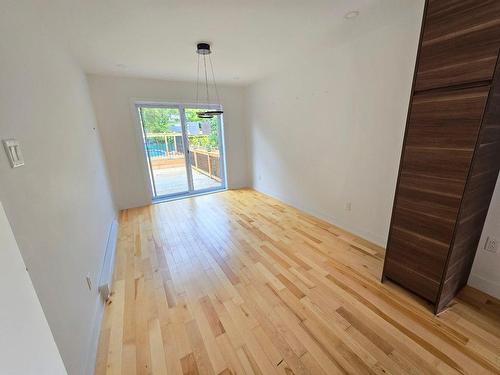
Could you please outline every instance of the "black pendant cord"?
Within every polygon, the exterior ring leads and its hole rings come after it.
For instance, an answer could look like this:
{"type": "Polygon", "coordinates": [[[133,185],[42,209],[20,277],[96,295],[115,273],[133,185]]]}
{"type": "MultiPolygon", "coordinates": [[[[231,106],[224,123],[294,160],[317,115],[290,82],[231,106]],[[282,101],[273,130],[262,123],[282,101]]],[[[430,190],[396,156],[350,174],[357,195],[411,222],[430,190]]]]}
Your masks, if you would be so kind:
{"type": "Polygon", "coordinates": [[[216,109],[214,110],[210,109],[211,104],[210,101],[209,74],[207,66],[206,55],[209,55],[209,61],[212,78],[217,101],[216,105],[220,105],[220,97],[217,85],[216,83],[214,70],[213,65],[210,54],[210,45],[207,43],[198,43],[197,46],[198,59],[197,66],[196,96],[196,103],[199,108],[199,103],[200,95],[199,91],[200,79],[200,55],[203,55],[203,65],[205,82],[206,96],[207,103],[204,103],[208,106],[208,110],[201,110],[197,112],[198,117],[203,118],[212,118],[223,113],[223,109],[216,109]]]}
{"type": "Polygon", "coordinates": [[[221,105],[219,94],[216,82],[213,66],[210,54],[209,57],[209,59],[211,70],[213,80],[214,84],[215,91],[217,100],[217,104],[220,105],[221,105]]]}
{"type": "Polygon", "coordinates": [[[207,99],[207,104],[210,105],[209,90],[208,82],[208,78],[206,62],[206,57],[204,54],[203,59],[204,64],[205,78],[206,91],[207,99]]]}
{"type": "Polygon", "coordinates": [[[196,104],[198,107],[199,101],[199,85],[200,67],[200,56],[198,53],[197,66],[197,72],[196,89],[196,104]]]}

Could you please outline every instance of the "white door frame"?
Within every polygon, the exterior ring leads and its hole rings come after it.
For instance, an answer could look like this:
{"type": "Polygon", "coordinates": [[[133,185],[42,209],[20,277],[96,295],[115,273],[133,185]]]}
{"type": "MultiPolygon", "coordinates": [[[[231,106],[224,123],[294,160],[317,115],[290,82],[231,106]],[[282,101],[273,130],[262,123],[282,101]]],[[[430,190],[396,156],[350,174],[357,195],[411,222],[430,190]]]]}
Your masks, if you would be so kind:
{"type": "Polygon", "coordinates": [[[226,172],[226,167],[223,122],[222,116],[217,116],[219,153],[219,165],[221,177],[221,186],[219,187],[195,190],[193,182],[191,154],[189,147],[189,143],[185,113],[185,108],[196,108],[203,109],[222,110],[222,106],[217,104],[172,103],[166,102],[144,101],[135,101],[134,104],[137,121],[141,131],[142,138],[141,142],[143,150],[144,163],[147,167],[150,181],[150,185],[153,202],[158,201],[163,201],[183,197],[218,191],[227,189],[226,172]],[[141,108],[166,108],[179,110],[184,147],[185,165],[187,176],[188,190],[181,192],[165,195],[158,195],[156,190],[153,172],[149,155],[145,144],[146,136],[142,121],[141,108]]]}

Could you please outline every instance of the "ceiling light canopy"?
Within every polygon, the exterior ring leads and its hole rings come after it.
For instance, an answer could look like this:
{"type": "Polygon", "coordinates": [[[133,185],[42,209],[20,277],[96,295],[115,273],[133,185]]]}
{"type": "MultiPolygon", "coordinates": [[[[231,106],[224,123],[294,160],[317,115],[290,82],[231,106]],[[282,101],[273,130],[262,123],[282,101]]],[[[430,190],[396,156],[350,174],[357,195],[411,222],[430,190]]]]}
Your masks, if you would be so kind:
{"type": "MultiPolygon", "coordinates": [[[[212,61],[210,56],[211,52],[211,48],[209,43],[201,42],[197,44],[198,64],[197,72],[196,93],[196,103],[199,104],[199,97],[200,75],[200,60],[203,59],[204,82],[206,95],[206,102],[209,106],[210,103],[209,75],[207,69],[207,56],[210,67],[213,84],[218,104],[220,104],[220,100],[215,78],[213,66],[212,61]]],[[[198,117],[203,118],[212,118],[215,116],[221,115],[224,112],[221,110],[206,110],[197,112],[198,117]]]]}

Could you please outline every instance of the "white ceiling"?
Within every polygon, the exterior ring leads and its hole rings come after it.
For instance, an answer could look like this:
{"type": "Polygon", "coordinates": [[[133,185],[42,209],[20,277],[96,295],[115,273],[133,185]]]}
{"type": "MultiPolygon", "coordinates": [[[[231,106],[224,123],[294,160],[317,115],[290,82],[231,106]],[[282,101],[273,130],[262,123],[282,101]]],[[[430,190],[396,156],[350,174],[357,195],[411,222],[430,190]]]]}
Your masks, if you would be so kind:
{"type": "Polygon", "coordinates": [[[212,56],[217,80],[228,83],[245,84],[270,74],[291,59],[299,58],[300,54],[318,48],[318,44],[331,44],[341,41],[342,37],[362,29],[383,25],[388,13],[415,0],[162,0],[43,0],[34,2],[41,20],[59,40],[64,43],[86,72],[92,73],[183,80],[196,80],[196,61],[195,46],[198,41],[210,41],[214,52],[212,56]],[[360,15],[354,19],[345,19],[344,15],[351,10],[360,10],[360,15]]]}

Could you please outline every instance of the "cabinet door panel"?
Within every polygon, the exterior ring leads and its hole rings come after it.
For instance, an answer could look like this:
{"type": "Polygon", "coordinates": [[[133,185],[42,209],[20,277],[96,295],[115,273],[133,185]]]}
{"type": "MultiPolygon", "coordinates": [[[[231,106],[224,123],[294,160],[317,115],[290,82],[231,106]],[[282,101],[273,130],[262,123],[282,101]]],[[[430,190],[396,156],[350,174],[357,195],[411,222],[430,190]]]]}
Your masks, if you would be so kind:
{"type": "Polygon", "coordinates": [[[420,52],[420,58],[414,90],[419,91],[468,83],[491,80],[493,76],[500,43],[500,2],[493,0],[469,0],[465,1],[447,0],[429,2],[420,52]]]}
{"type": "Polygon", "coordinates": [[[475,145],[489,90],[488,85],[477,88],[448,91],[436,93],[425,93],[414,96],[408,126],[406,141],[406,146],[417,147],[431,147],[455,149],[465,149],[472,150],[475,145]]]}
{"type": "Polygon", "coordinates": [[[385,265],[384,275],[399,284],[432,302],[435,302],[439,289],[439,283],[411,269],[400,263],[387,259],[385,265]]]}
{"type": "Polygon", "coordinates": [[[426,178],[426,176],[465,181],[472,156],[472,150],[424,149],[419,149],[406,147],[404,153],[403,164],[402,169],[407,173],[421,176],[422,178],[426,178]]]}
{"type": "MultiPolygon", "coordinates": [[[[431,240],[439,242],[448,246],[452,237],[454,225],[454,221],[439,217],[434,216],[421,212],[408,210],[401,207],[401,205],[397,202],[394,212],[393,225],[395,228],[402,229],[415,234],[418,234],[431,240]]],[[[392,245],[392,243],[389,243],[389,250],[392,245]]]]}
{"type": "Polygon", "coordinates": [[[389,277],[397,277],[399,282],[428,299],[435,297],[436,287],[441,281],[464,191],[489,91],[489,85],[467,89],[449,90],[421,93],[413,97],[407,128],[398,188],[396,192],[395,206],[386,258],[390,262],[389,277]]]}
{"type": "Polygon", "coordinates": [[[460,204],[460,197],[447,195],[428,191],[417,190],[412,187],[402,186],[400,185],[398,191],[397,206],[409,210],[419,212],[424,212],[430,215],[450,220],[456,220],[460,204]]]}
{"type": "Polygon", "coordinates": [[[404,188],[410,188],[417,191],[422,191],[450,197],[460,200],[462,194],[465,186],[465,181],[458,181],[440,178],[438,177],[433,178],[429,177],[423,178],[401,171],[399,187],[404,188]]]}
{"type": "Polygon", "coordinates": [[[391,239],[391,260],[399,263],[437,282],[440,281],[445,263],[447,258],[449,247],[435,241],[430,240],[417,234],[401,230],[395,227],[391,239]]]}
{"type": "Polygon", "coordinates": [[[489,91],[489,85],[475,88],[458,90],[452,90],[430,93],[424,93],[413,97],[407,130],[403,159],[402,172],[423,177],[440,178],[452,180],[465,181],[467,176],[489,91]]]}

